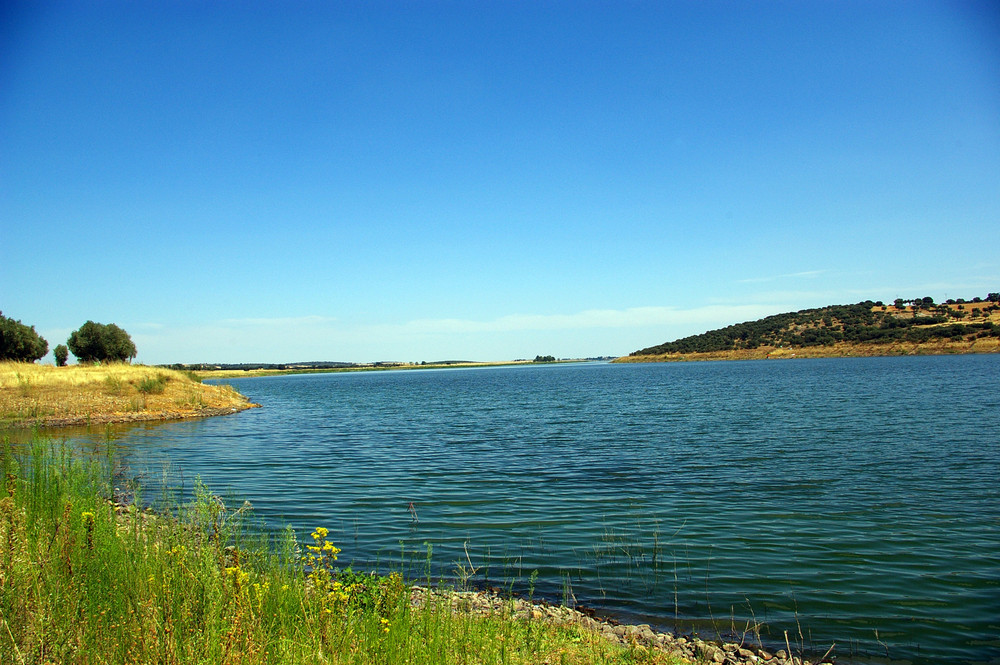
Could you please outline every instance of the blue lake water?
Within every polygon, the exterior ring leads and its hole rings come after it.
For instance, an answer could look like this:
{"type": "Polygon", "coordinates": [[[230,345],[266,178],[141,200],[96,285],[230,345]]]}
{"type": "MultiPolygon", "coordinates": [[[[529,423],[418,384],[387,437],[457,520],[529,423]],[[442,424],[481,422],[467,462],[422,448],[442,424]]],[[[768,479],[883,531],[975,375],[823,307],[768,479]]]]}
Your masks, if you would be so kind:
{"type": "Polygon", "coordinates": [[[290,523],[303,539],[315,526],[326,526],[342,551],[341,562],[425,575],[429,543],[431,575],[458,579],[475,569],[471,582],[525,591],[535,570],[535,595],[574,600],[610,614],[709,637],[744,631],[756,621],[765,644],[785,644],[821,655],[833,643],[841,661],[1000,663],[1000,355],[625,365],[590,364],[300,375],[226,381],[264,407],[227,417],[127,429],[119,440],[132,466],[152,480],[169,461],[171,482],[188,484],[198,475],[213,489],[250,502],[274,529],[290,523]]]}

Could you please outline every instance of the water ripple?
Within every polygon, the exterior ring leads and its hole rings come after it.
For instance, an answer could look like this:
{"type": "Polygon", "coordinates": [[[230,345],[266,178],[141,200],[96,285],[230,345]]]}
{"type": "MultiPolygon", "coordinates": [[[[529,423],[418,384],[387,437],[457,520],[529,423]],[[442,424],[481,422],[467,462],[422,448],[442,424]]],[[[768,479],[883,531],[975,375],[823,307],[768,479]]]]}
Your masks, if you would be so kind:
{"type": "Polygon", "coordinates": [[[1000,658],[1000,439],[994,425],[1000,396],[1000,355],[620,366],[595,364],[447,371],[391,372],[273,377],[230,381],[264,408],[221,419],[134,429],[122,438],[135,464],[155,468],[169,460],[188,480],[198,473],[212,487],[247,499],[278,528],[286,521],[303,534],[321,523],[330,527],[347,561],[425,570],[426,543],[432,544],[435,575],[450,576],[470,559],[494,581],[524,586],[532,569],[539,570],[536,592],[559,598],[568,583],[579,601],[669,627],[695,628],[709,635],[754,617],[767,623],[763,638],[780,642],[786,629],[822,652],[836,640],[840,657],[868,655],[920,662],[988,663],[1000,658]]]}

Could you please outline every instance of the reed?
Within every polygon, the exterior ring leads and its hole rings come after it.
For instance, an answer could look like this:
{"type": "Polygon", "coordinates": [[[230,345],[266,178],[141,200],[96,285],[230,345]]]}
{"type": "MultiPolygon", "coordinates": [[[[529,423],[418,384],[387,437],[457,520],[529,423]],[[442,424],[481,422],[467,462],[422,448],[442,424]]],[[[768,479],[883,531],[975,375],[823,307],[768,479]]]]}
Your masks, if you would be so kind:
{"type": "Polygon", "coordinates": [[[0,443],[0,653],[5,663],[414,663],[679,663],[664,653],[615,644],[578,624],[547,624],[503,610],[482,616],[454,610],[449,602],[434,600],[412,606],[410,590],[399,573],[379,575],[337,568],[338,548],[327,539],[328,531],[318,527],[304,544],[290,528],[273,536],[257,522],[247,502],[233,508],[198,482],[190,502],[165,504],[155,513],[142,509],[139,487],[132,502],[115,501],[116,463],[112,441],[102,454],[86,454],[35,436],[30,444],[0,443]]]}

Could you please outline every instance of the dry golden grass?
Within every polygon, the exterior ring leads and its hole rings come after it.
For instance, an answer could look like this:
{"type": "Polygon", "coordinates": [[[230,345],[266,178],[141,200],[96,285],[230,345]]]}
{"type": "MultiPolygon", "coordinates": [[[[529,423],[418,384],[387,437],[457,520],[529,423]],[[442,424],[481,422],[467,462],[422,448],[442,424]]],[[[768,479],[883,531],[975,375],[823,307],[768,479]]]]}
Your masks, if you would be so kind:
{"type": "Polygon", "coordinates": [[[217,386],[202,384],[182,372],[139,365],[118,364],[58,367],[28,363],[0,362],[0,426],[65,425],[175,419],[230,413],[255,406],[229,386],[217,386]]]}
{"type": "MultiPolygon", "coordinates": [[[[988,308],[994,303],[986,302],[975,303],[968,302],[960,304],[954,304],[934,305],[935,309],[942,306],[953,312],[965,312],[965,318],[958,320],[949,320],[944,326],[953,323],[979,323],[989,321],[1000,324],[1000,309],[989,310],[988,308]]],[[[926,317],[938,313],[924,308],[917,309],[911,306],[904,306],[898,309],[893,305],[889,305],[883,310],[889,314],[901,319],[912,318],[917,315],[926,317]]],[[[878,312],[884,309],[877,306],[871,309],[878,312]]]]}

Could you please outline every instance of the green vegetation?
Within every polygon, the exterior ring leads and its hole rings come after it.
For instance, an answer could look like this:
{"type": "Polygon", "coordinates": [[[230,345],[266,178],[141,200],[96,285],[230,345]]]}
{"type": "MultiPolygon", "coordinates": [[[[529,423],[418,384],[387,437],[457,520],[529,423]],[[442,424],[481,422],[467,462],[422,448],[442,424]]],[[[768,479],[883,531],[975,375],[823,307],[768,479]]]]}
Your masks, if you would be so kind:
{"type": "Polygon", "coordinates": [[[54,358],[57,366],[62,367],[67,365],[69,351],[67,345],[59,344],[53,350],[54,358]]]}
{"type": "Polygon", "coordinates": [[[316,527],[304,548],[290,529],[278,537],[267,537],[246,503],[234,510],[199,484],[191,504],[163,504],[153,513],[111,494],[117,482],[113,441],[104,453],[83,454],[38,438],[17,448],[5,440],[0,445],[0,650],[4,663],[512,663],[677,663],[676,659],[661,652],[612,643],[580,625],[548,623],[513,614],[513,606],[481,616],[453,610],[450,602],[430,600],[414,606],[409,589],[398,574],[378,576],[336,567],[339,550],[327,540],[327,530],[316,527]]]}
{"type": "Polygon", "coordinates": [[[33,326],[27,326],[19,321],[6,317],[0,311],[0,361],[9,360],[27,362],[33,362],[41,358],[47,353],[49,348],[48,343],[45,339],[38,335],[33,326]]]}
{"type": "Polygon", "coordinates": [[[547,355],[543,356],[541,355],[537,355],[532,362],[541,363],[548,363],[555,362],[556,358],[551,355],[547,355]]]}
{"type": "Polygon", "coordinates": [[[974,299],[979,306],[967,313],[964,304],[956,302],[936,305],[930,297],[908,301],[898,299],[891,309],[880,302],[866,301],[851,305],[836,305],[771,316],[755,321],[738,324],[635,351],[630,356],[701,353],[756,349],[766,347],[793,349],[835,345],[839,343],[870,344],[885,344],[897,342],[924,343],[934,340],[970,340],[1000,337],[1000,327],[993,319],[1000,308],[996,300],[974,299]]]}
{"type": "Polygon", "coordinates": [[[136,347],[127,332],[114,324],[99,324],[89,320],[82,326],[71,334],[67,342],[69,350],[83,363],[104,362],[118,362],[131,361],[137,354],[136,347]]]}
{"type": "Polygon", "coordinates": [[[146,394],[163,394],[167,383],[171,378],[167,375],[159,372],[156,376],[147,376],[140,379],[135,385],[138,392],[146,394]]]}

